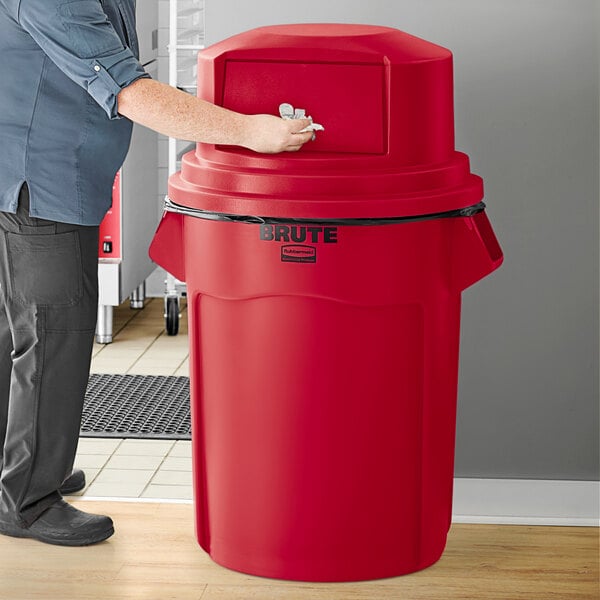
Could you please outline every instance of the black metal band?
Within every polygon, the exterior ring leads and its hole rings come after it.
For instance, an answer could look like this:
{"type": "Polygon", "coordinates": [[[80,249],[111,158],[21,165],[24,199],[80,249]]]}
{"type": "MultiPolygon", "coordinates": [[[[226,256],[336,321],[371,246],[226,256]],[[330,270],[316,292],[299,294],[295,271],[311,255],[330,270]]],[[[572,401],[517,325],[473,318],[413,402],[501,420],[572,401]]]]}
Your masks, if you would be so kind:
{"type": "Polygon", "coordinates": [[[164,210],[185,215],[208,220],[255,224],[306,224],[338,226],[372,226],[423,221],[445,218],[462,217],[469,217],[485,210],[485,203],[483,202],[467,207],[450,211],[413,216],[373,218],[348,218],[326,219],[293,218],[248,216],[220,213],[182,206],[175,203],[166,196],[164,210]]]}

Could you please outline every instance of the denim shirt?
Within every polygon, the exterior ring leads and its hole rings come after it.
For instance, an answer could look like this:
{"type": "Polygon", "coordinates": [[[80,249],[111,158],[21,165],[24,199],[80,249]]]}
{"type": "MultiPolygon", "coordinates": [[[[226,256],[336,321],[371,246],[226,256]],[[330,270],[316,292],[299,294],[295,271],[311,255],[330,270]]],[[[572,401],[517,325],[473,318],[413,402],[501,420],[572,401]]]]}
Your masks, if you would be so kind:
{"type": "Polygon", "coordinates": [[[138,60],[138,46],[135,28],[135,0],[0,0],[0,211],[16,213],[19,191],[25,182],[29,187],[31,216],[62,222],[89,225],[98,225],[111,203],[113,180],[125,157],[130,143],[132,123],[117,114],[117,96],[120,90],[141,77],[148,77],[138,60]]]}

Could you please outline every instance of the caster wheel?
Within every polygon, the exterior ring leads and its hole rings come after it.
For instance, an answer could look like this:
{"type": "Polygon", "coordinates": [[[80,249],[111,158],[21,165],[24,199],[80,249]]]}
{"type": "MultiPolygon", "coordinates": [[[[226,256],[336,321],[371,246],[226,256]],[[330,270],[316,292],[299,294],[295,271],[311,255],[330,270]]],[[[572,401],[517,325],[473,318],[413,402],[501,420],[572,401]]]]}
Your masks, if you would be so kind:
{"type": "Polygon", "coordinates": [[[177,335],[179,328],[179,320],[180,316],[179,311],[179,301],[177,297],[167,297],[165,307],[165,319],[166,331],[169,336],[177,335]]]}

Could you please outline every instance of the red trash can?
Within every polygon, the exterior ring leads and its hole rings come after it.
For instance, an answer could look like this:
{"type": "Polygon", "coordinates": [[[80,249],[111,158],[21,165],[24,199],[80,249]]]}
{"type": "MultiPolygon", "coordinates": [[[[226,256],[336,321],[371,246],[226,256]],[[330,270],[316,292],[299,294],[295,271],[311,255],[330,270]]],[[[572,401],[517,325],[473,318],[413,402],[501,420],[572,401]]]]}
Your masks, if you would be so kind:
{"type": "Polygon", "coordinates": [[[316,581],[351,581],[395,576],[431,566],[442,554],[451,519],[461,291],[501,265],[503,255],[484,211],[482,180],[470,172],[468,156],[454,150],[452,58],[450,51],[394,29],[372,26],[317,24],[266,27],[238,35],[206,49],[199,56],[198,96],[242,113],[277,113],[281,102],[303,108],[326,129],[296,154],[261,155],[238,148],[200,144],[183,158],[181,171],[170,178],[166,211],[150,250],[153,260],[187,283],[196,526],[199,543],[217,563],[242,572],[276,578],[316,581]]]}

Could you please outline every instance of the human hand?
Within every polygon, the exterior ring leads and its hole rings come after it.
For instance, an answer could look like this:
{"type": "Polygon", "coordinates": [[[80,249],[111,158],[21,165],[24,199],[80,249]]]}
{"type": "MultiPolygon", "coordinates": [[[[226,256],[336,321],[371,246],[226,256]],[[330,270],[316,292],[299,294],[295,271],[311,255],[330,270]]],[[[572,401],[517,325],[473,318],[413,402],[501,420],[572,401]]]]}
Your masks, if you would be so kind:
{"type": "Polygon", "coordinates": [[[299,133],[313,122],[309,119],[285,119],[265,114],[247,115],[244,139],[240,145],[260,153],[277,153],[285,151],[298,151],[303,144],[311,140],[314,132],[308,131],[303,133],[299,133]]]}

